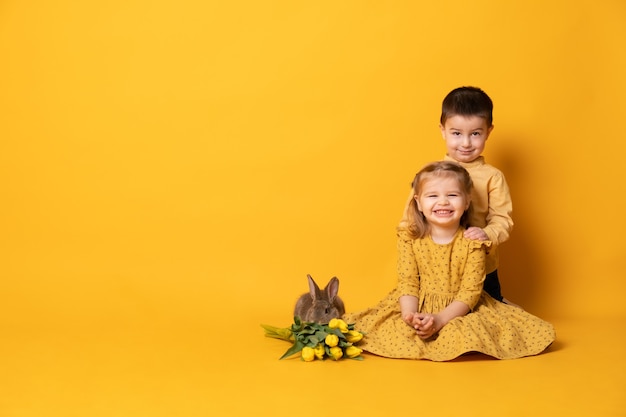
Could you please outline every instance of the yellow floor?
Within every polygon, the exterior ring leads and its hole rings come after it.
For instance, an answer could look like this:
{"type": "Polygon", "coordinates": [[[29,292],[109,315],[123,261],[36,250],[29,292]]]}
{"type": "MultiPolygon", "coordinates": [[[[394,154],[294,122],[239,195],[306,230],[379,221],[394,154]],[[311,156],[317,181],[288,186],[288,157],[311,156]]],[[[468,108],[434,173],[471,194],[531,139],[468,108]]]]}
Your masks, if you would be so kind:
{"type": "Polygon", "coordinates": [[[97,324],[89,328],[42,329],[24,328],[3,330],[0,346],[0,415],[4,417],[51,416],[219,416],[242,415],[267,416],[384,416],[438,412],[443,416],[626,416],[626,341],[624,320],[589,320],[552,320],[558,330],[558,340],[547,353],[534,357],[501,362],[476,354],[448,363],[386,359],[369,355],[362,362],[352,361],[303,363],[299,359],[277,360],[289,345],[285,342],[265,337],[256,319],[246,323],[174,323],[138,328],[121,324],[119,331],[99,331],[97,324]]]}
{"type": "Polygon", "coordinates": [[[626,141],[612,139],[620,130],[626,92],[626,1],[353,1],[81,0],[29,1],[3,0],[0,9],[0,417],[313,416],[319,417],[626,416],[626,315],[624,267],[623,171],[626,141]],[[545,355],[501,362],[477,355],[446,363],[393,360],[367,356],[364,361],[303,363],[297,359],[278,361],[288,344],[264,337],[260,323],[286,325],[297,296],[306,290],[306,272],[323,282],[335,274],[342,280],[340,293],[352,312],[373,305],[397,284],[395,231],[413,174],[425,163],[442,157],[445,149],[438,130],[440,103],[449,90],[466,84],[482,87],[495,99],[495,129],[486,146],[486,160],[504,171],[515,202],[515,230],[503,250],[499,270],[506,296],[557,327],[557,341],[545,355]]]}

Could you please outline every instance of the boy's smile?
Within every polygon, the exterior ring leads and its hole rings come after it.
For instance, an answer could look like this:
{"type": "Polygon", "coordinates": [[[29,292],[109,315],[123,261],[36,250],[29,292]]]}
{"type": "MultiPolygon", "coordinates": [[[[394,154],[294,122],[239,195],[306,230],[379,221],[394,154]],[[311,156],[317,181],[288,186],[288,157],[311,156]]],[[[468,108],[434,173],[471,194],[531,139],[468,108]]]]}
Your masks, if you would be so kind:
{"type": "Polygon", "coordinates": [[[485,143],[494,126],[487,126],[487,122],[484,118],[477,116],[470,116],[454,115],[447,118],[444,125],[440,125],[441,132],[443,137],[446,142],[447,151],[447,155],[459,162],[471,162],[478,158],[482,153],[485,147],[485,143]]]}

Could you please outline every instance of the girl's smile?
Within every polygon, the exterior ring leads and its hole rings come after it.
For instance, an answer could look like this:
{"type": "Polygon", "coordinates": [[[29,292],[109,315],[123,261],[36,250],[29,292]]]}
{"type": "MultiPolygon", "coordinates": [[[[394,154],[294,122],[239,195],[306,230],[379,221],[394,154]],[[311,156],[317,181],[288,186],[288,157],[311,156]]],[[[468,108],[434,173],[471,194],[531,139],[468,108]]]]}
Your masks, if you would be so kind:
{"type": "Polygon", "coordinates": [[[460,220],[465,210],[469,207],[469,203],[457,179],[453,177],[433,177],[425,180],[422,186],[420,195],[415,197],[419,209],[432,226],[448,228],[455,230],[458,228],[460,220]]]}

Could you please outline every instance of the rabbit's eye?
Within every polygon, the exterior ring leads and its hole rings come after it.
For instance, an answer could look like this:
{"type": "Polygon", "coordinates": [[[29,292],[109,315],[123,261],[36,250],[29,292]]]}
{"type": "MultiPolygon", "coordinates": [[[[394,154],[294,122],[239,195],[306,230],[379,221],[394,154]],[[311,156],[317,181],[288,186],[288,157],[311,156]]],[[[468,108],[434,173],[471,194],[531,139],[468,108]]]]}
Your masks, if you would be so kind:
{"type": "Polygon", "coordinates": [[[330,313],[330,308],[328,307],[326,307],[325,312],[326,314],[330,313]]]}

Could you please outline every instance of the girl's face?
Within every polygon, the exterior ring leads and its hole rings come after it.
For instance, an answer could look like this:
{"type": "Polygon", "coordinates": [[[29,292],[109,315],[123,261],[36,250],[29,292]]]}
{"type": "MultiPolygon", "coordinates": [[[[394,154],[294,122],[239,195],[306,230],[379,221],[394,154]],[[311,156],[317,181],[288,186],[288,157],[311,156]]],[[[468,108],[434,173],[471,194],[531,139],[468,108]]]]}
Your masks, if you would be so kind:
{"type": "Polygon", "coordinates": [[[441,132],[443,137],[446,142],[447,154],[456,161],[466,163],[471,162],[478,158],[482,153],[485,147],[485,143],[494,126],[487,126],[487,122],[484,118],[477,116],[468,116],[455,115],[450,117],[446,120],[444,125],[440,125],[441,132]]]}
{"type": "Polygon", "coordinates": [[[432,226],[447,227],[457,229],[460,223],[460,220],[463,214],[469,207],[470,202],[468,197],[464,192],[457,178],[450,176],[445,177],[428,177],[423,180],[420,188],[420,194],[415,196],[419,210],[423,213],[426,219],[432,226]]]}

